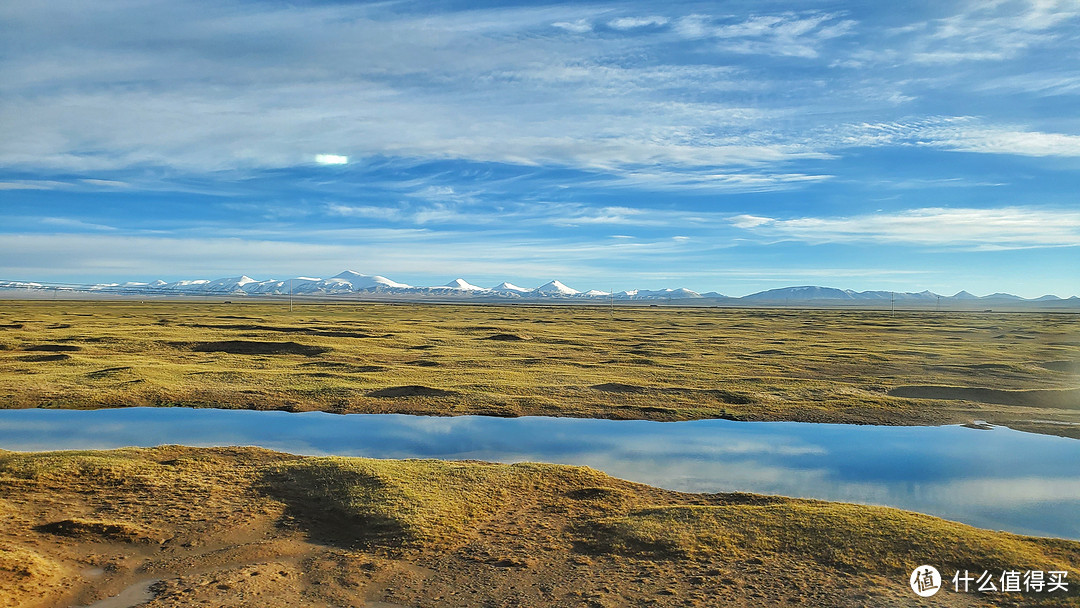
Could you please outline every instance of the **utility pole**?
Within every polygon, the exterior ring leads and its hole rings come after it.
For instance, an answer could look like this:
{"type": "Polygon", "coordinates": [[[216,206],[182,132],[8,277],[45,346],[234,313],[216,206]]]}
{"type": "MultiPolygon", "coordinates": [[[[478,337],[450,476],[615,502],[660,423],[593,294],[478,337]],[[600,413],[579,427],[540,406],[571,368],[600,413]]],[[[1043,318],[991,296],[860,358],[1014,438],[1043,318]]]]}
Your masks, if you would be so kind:
{"type": "Polygon", "coordinates": [[[290,289],[290,312],[294,311],[293,310],[293,280],[291,277],[289,281],[290,289]]]}
{"type": "Polygon", "coordinates": [[[895,292],[890,292],[891,296],[890,316],[894,316],[895,310],[895,292]]]}

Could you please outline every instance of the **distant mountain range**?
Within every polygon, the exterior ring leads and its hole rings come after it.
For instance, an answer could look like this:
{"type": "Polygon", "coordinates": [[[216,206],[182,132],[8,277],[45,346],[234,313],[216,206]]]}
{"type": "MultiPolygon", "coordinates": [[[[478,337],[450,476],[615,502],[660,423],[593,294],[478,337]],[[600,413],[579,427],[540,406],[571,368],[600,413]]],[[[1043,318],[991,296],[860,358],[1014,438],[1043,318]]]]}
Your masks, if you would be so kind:
{"type": "Polygon", "coordinates": [[[929,292],[856,291],[817,286],[802,286],[773,289],[739,297],[730,297],[715,292],[699,293],[687,289],[629,290],[612,293],[598,290],[580,291],[555,280],[534,288],[522,287],[506,282],[486,289],[459,278],[444,285],[430,286],[413,286],[378,275],[367,275],[352,271],[345,271],[328,279],[307,277],[279,280],[258,280],[245,276],[206,280],[135,282],[82,285],[11,281],[0,281],[0,289],[12,295],[25,294],[41,296],[59,292],[143,296],[310,296],[333,297],[352,296],[373,299],[460,300],[493,301],[642,301],[697,305],[805,305],[836,306],[883,305],[907,307],[947,306],[951,308],[987,306],[1056,307],[1080,308],[1080,298],[1073,296],[1065,299],[1050,294],[1029,300],[1004,292],[978,297],[963,290],[950,296],[929,292]]]}

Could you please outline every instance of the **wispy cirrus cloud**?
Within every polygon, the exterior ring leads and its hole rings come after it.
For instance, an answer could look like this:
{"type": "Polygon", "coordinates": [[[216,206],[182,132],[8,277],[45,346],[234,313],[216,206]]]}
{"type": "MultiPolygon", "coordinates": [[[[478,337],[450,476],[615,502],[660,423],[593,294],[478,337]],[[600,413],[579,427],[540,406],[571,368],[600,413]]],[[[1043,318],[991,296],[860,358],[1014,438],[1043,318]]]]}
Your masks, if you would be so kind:
{"type": "Polygon", "coordinates": [[[302,235],[264,231],[224,236],[168,236],[88,234],[33,234],[9,236],[0,241],[0,254],[6,261],[4,279],[65,277],[82,275],[116,279],[147,278],[213,278],[245,273],[263,278],[317,274],[329,276],[347,268],[386,275],[415,284],[429,284],[428,279],[444,282],[446,277],[466,275],[492,285],[512,277],[541,282],[559,277],[605,277],[605,284],[611,280],[611,260],[620,260],[646,268],[664,268],[666,260],[686,250],[688,244],[668,238],[644,240],[538,239],[525,235],[506,235],[494,230],[479,238],[475,232],[337,229],[304,231],[302,235]]]}
{"type": "Polygon", "coordinates": [[[997,208],[922,208],[890,213],[877,213],[843,217],[823,217],[779,218],[746,214],[731,217],[729,222],[736,227],[769,238],[788,239],[811,243],[896,243],[940,247],[959,247],[979,249],[1003,249],[1045,247],[1080,247],[1080,212],[1072,210],[1055,210],[1021,207],[1001,207],[997,208]]]}
{"type": "Polygon", "coordinates": [[[1067,26],[1080,20],[1080,6],[1068,0],[1029,0],[1021,3],[1003,2],[971,2],[964,12],[904,28],[918,33],[911,59],[919,63],[954,63],[960,61],[993,61],[1007,59],[1035,45],[1049,45],[1069,34],[1067,26]]]}
{"type": "Polygon", "coordinates": [[[409,225],[449,225],[486,227],[499,226],[503,231],[523,233],[533,226],[544,225],[568,228],[584,226],[619,225],[625,226],[674,227],[684,226],[688,223],[699,223],[703,226],[722,224],[723,216],[713,213],[705,214],[683,211],[612,205],[598,206],[579,203],[546,202],[504,203],[495,214],[488,205],[472,204],[450,204],[442,202],[432,202],[391,206],[351,205],[336,203],[327,205],[323,211],[332,216],[378,219],[409,225]]]}
{"type": "Polygon", "coordinates": [[[951,133],[940,133],[937,138],[926,144],[956,151],[1001,154],[1012,154],[1037,157],[1080,157],[1080,135],[1034,131],[1011,130],[1006,128],[986,128],[982,129],[962,130],[951,133]]]}
{"type": "Polygon", "coordinates": [[[940,5],[950,14],[923,19],[883,29],[880,33],[882,44],[867,46],[856,51],[839,62],[850,67],[878,66],[902,63],[921,65],[949,65],[965,63],[1005,62],[1037,48],[1050,48],[1072,38],[1076,23],[1080,20],[1080,6],[1069,0],[1031,0],[1009,1],[996,0],[987,2],[974,1],[962,2],[954,10],[948,3],[940,5]]]}
{"type": "Polygon", "coordinates": [[[1080,135],[1029,130],[1014,126],[988,124],[975,117],[958,117],[939,116],[883,123],[865,123],[849,126],[823,138],[838,147],[920,146],[938,148],[951,151],[1042,157],[1080,157],[1080,135]]]}
{"type": "Polygon", "coordinates": [[[723,50],[737,53],[816,58],[825,44],[832,39],[849,34],[857,25],[857,21],[843,18],[833,13],[805,13],[785,12],[780,14],[753,15],[741,20],[697,14],[680,18],[675,25],[675,31],[688,38],[695,39],[711,38],[723,50]]]}
{"type": "MultiPolygon", "coordinates": [[[[199,257],[191,262],[257,272],[259,256],[279,243],[312,265],[329,258],[381,273],[422,266],[418,256],[454,250],[450,264],[475,268],[533,263],[483,252],[520,248],[568,280],[596,271],[657,276],[725,267],[767,269],[758,255],[832,270],[843,267],[848,244],[890,243],[911,254],[942,246],[965,250],[1034,247],[1031,265],[1046,269],[1046,290],[1075,291],[1049,247],[1074,244],[1075,227],[1067,212],[1079,187],[1080,123],[1072,114],[1080,87],[1074,59],[1080,5],[1052,0],[953,0],[902,7],[885,3],[794,2],[545,4],[462,8],[462,4],[168,0],[0,2],[0,37],[6,44],[0,63],[0,185],[4,239],[55,232],[99,238],[70,244],[72,254],[113,269],[155,238],[183,238],[162,250],[206,246],[220,258],[199,257]],[[349,250],[377,259],[397,255],[413,264],[378,268],[348,262],[349,250]],[[349,159],[346,165],[319,165],[319,154],[349,159]],[[621,265],[597,261],[604,254],[629,261],[621,265]],[[882,212],[865,213],[868,199],[882,212]]],[[[27,268],[36,261],[3,254],[4,268],[27,268]]],[[[180,259],[146,256],[142,266],[180,259]]]]}

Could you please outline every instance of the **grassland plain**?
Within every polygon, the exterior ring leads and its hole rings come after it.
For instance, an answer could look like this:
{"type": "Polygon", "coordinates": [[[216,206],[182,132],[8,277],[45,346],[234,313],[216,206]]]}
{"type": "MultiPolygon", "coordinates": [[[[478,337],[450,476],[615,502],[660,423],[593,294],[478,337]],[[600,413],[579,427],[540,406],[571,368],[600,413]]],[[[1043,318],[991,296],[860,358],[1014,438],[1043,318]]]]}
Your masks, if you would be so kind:
{"type": "Polygon", "coordinates": [[[159,579],[147,608],[363,606],[485,607],[758,606],[764,605],[853,606],[1080,606],[1080,592],[1074,583],[1068,593],[956,593],[948,588],[926,601],[915,597],[907,585],[909,571],[925,562],[935,564],[949,577],[954,570],[1080,570],[1080,543],[992,532],[896,509],[743,494],[683,494],[614,479],[592,469],[559,465],[478,463],[295,456],[253,448],[164,447],[78,452],[0,453],[0,608],[47,608],[85,604],[147,579],[159,579]]]}
{"type": "Polygon", "coordinates": [[[982,420],[1025,430],[1080,438],[1080,316],[1075,314],[886,312],[882,311],[634,307],[346,304],[300,305],[293,312],[283,303],[138,302],[7,302],[0,303],[0,407],[90,408],[136,406],[182,406],[366,413],[533,415],[662,420],[710,418],[887,424],[967,423],[982,420]]]}

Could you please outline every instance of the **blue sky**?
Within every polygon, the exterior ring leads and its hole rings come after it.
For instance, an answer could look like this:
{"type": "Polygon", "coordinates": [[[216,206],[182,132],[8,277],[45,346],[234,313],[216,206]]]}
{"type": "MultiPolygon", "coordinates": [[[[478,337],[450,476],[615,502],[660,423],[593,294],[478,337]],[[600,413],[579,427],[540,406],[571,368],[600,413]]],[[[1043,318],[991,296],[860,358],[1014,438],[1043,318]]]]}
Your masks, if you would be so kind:
{"type": "Polygon", "coordinates": [[[1080,295],[1080,5],[1074,1],[875,2],[709,2],[517,3],[120,0],[31,2],[0,3],[0,278],[82,282],[194,278],[328,276],[347,268],[424,286],[460,277],[486,287],[505,280],[530,287],[555,278],[580,289],[683,288],[737,295],[798,283],[883,290],[1080,295]],[[345,165],[315,162],[326,154],[348,156],[345,165]]]}

